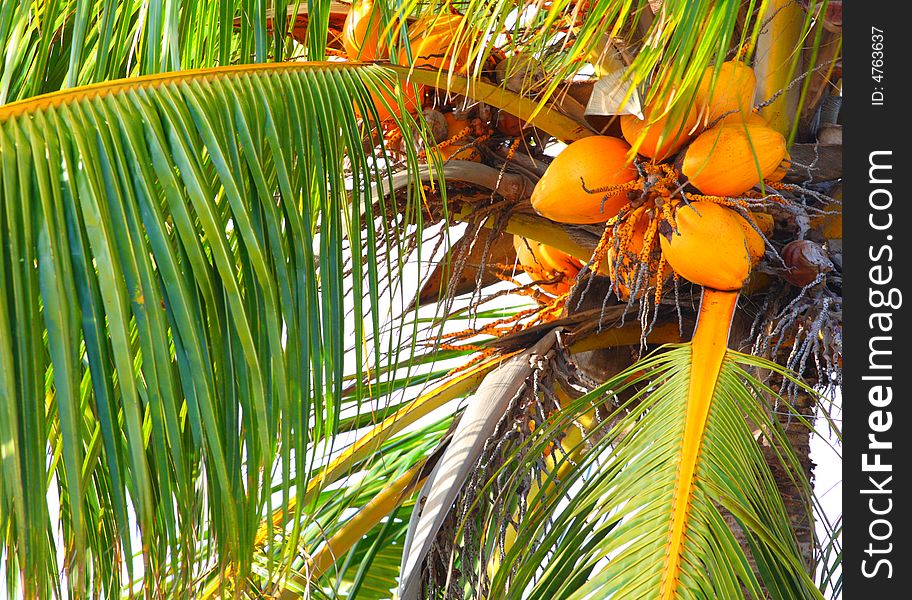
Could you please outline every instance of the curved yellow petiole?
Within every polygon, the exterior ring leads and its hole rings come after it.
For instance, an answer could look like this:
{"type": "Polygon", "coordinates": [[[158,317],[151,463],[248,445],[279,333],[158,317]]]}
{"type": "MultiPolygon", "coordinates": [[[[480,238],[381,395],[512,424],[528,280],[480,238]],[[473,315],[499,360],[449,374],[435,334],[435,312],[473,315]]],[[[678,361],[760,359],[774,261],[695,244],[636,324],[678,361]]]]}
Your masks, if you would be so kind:
{"type": "MultiPolygon", "coordinates": [[[[497,356],[453,377],[437,387],[415,399],[406,406],[385,419],[350,446],[308,482],[304,499],[305,504],[314,494],[348,470],[353,464],[375,452],[386,440],[409,425],[450,401],[463,396],[478,386],[487,374],[512,354],[497,356]]],[[[287,514],[299,500],[292,497],[285,511],[280,510],[273,512],[273,527],[279,527],[287,514]]],[[[255,539],[255,545],[260,546],[264,543],[270,529],[267,523],[261,523],[255,539]]]]}
{"type": "Polygon", "coordinates": [[[542,130],[567,143],[595,134],[588,124],[578,121],[559,112],[550,105],[543,105],[539,102],[508,90],[504,88],[444,71],[425,69],[415,69],[405,66],[381,63],[383,67],[392,70],[400,80],[410,83],[448,89],[450,92],[462,94],[479,102],[484,102],[508,113],[542,130]]]}
{"type": "Polygon", "coordinates": [[[421,461],[387,486],[359,510],[309,561],[309,576],[314,580],[324,573],[360,539],[408,498],[414,490],[421,486],[430,474],[430,469],[425,468],[427,461],[421,461]]]}
{"type": "Polygon", "coordinates": [[[732,319],[740,291],[719,291],[704,287],[697,324],[691,344],[692,353],[691,372],[683,439],[680,453],[678,474],[675,486],[670,533],[659,598],[663,600],[671,600],[675,598],[680,575],[688,522],[699,461],[716,384],[726,353],[732,319]]]}
{"type": "MultiPolygon", "coordinates": [[[[425,482],[430,474],[432,465],[440,456],[436,455],[422,461],[412,467],[394,481],[385,487],[369,501],[336,532],[317,553],[307,559],[304,575],[293,573],[291,577],[300,587],[305,588],[325,573],[360,540],[407,499],[425,482]]],[[[281,600],[291,600],[302,595],[294,590],[286,587],[277,598],[281,600]]]]}

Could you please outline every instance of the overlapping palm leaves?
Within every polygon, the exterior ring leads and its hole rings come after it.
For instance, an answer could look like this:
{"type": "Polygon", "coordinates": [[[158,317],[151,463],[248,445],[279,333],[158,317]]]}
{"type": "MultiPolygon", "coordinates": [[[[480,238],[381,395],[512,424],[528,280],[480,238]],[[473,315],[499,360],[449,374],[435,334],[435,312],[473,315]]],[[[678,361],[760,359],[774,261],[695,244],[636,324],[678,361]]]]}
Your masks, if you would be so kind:
{"type": "MultiPolygon", "coordinates": [[[[444,435],[454,409],[435,424],[412,430],[404,418],[349,454],[356,430],[380,421],[398,407],[417,419],[438,403],[406,405],[406,398],[445,373],[413,377],[416,325],[394,315],[388,341],[381,341],[384,307],[401,283],[408,228],[422,229],[421,188],[409,181],[397,204],[375,191],[394,187],[380,138],[355,117],[372,114],[369,92],[392,81],[387,71],[324,65],[227,68],[69,92],[34,104],[0,107],[0,503],[7,585],[34,594],[118,595],[132,583],[152,595],[234,592],[255,595],[287,587],[286,595],[385,598],[396,585],[412,500],[398,497],[393,514],[374,513],[375,526],[317,578],[309,560],[383,489],[430,454],[444,435]],[[59,525],[46,502],[49,485],[61,504],[59,525]],[[63,541],[67,581],[63,582],[54,545],[63,541]]],[[[689,366],[686,346],[637,365],[581,401],[604,405],[643,368],[654,384],[626,420],[591,440],[583,464],[532,500],[507,559],[489,582],[491,597],[652,592],[656,570],[628,574],[631,539],[659,553],[674,454],[661,451],[675,445],[689,366]],[[645,534],[641,510],[656,515],[645,534]]],[[[7,51],[0,81],[3,102],[129,75],[283,58],[291,48],[284,36],[298,5],[251,2],[190,3],[88,2],[5,3],[0,13],[0,35],[7,51]]],[[[724,364],[706,439],[707,472],[689,544],[710,539],[709,557],[692,562],[681,597],[780,589],[779,597],[817,597],[794,557],[794,545],[745,417],[776,438],[757,398],[769,391],[736,365],[734,355],[724,364]],[[758,577],[718,516],[721,505],[749,531],[758,577]]],[[[631,72],[638,83],[661,73],[687,78],[757,32],[758,23],[739,24],[735,3],[665,3],[663,27],[642,23],[656,43],[638,55],[631,72]]],[[[555,74],[569,74],[602,36],[636,28],[646,3],[597,2],[574,36],[564,38],[576,3],[562,1],[534,14],[525,30],[516,25],[513,44],[541,50],[555,74]]],[[[525,474],[579,414],[573,409],[552,415],[504,469],[525,474]]],[[[538,103],[479,82],[477,68],[446,80],[454,88],[530,118],[538,103]]],[[[515,2],[469,2],[458,6],[480,30],[502,28],[515,2]]],[[[422,396],[452,401],[471,394],[494,362],[484,368],[422,396]]],[[[568,117],[547,113],[537,124],[565,141],[589,132],[568,117]]],[[[448,569],[485,571],[486,554],[456,554],[448,569]]],[[[316,60],[324,58],[326,38],[312,28],[302,53],[316,60]]],[[[308,16],[325,29],[333,2],[309,2],[308,16]]],[[[489,39],[457,36],[481,65],[489,39]]],[[[413,73],[418,83],[442,84],[436,73],[413,73]]],[[[440,9],[432,4],[404,3],[420,14],[440,9]]],[[[487,526],[499,533],[506,515],[490,516],[487,526]]],[[[412,154],[404,167],[419,171],[412,154]]]]}
{"type": "MultiPolygon", "coordinates": [[[[763,587],[774,598],[820,597],[799,561],[787,516],[751,428],[759,428],[766,443],[782,444],[778,423],[770,420],[757,396],[771,391],[744,368],[749,359],[731,351],[724,360],[699,449],[701,456],[685,535],[678,588],[670,595],[663,594],[665,579],[672,573],[668,562],[671,524],[687,404],[685,391],[690,385],[692,364],[691,345],[683,345],[639,363],[641,381],[629,380],[630,373],[619,374],[604,386],[564,407],[561,417],[546,423],[522,454],[531,462],[552,437],[595,406],[607,406],[614,391],[649,380],[650,388],[641,387],[620,410],[622,417],[599,435],[590,434],[580,445],[586,445],[585,458],[571,469],[568,476],[530,498],[514,542],[501,562],[511,568],[499,570],[490,583],[490,597],[521,598],[632,598],[636,597],[715,598],[765,597],[763,587]],[[739,547],[730,530],[732,518],[746,528],[751,544],[749,554],[739,547]],[[548,511],[558,497],[566,504],[556,515],[548,511]],[[749,555],[758,561],[759,577],[751,569],[749,555]]],[[[781,459],[800,478],[794,456],[786,450],[781,459]]],[[[495,512],[490,513],[488,527],[499,527],[495,512]]],[[[518,477],[505,488],[516,493],[518,477]]]]}
{"type": "MultiPolygon", "coordinates": [[[[36,106],[5,106],[2,133],[3,294],[2,339],[3,374],[4,528],[12,532],[7,553],[27,586],[54,581],[57,568],[45,499],[47,479],[56,477],[62,490],[65,539],[76,589],[118,583],[97,579],[105,573],[120,573],[113,555],[100,554],[99,533],[130,556],[136,551],[128,530],[128,511],[135,511],[149,577],[161,569],[191,577],[179,564],[198,561],[193,532],[206,522],[216,554],[246,568],[257,528],[269,502],[278,449],[281,481],[304,483],[320,451],[310,440],[326,440],[340,428],[345,350],[354,342],[358,381],[368,352],[380,355],[379,339],[369,340],[364,330],[379,330],[380,269],[375,252],[364,260],[344,249],[373,245],[374,199],[362,180],[377,182],[389,174],[362,151],[362,137],[376,134],[355,126],[354,109],[367,116],[373,109],[365,89],[390,84],[375,68],[290,67],[250,69],[138,81],[98,92],[73,92],[36,106]],[[354,189],[345,181],[344,158],[360,163],[354,189]],[[47,469],[44,439],[51,433],[57,459],[47,469]],[[220,506],[205,516],[199,511],[214,501],[220,506]]],[[[287,500],[291,483],[281,487],[287,500]]]]}
{"type": "MultiPolygon", "coordinates": [[[[333,2],[268,2],[272,10],[267,15],[267,3],[244,0],[221,0],[217,2],[112,0],[29,0],[21,2],[4,2],[0,11],[0,41],[4,50],[4,59],[0,71],[0,102],[5,103],[57,90],[117,79],[186,69],[205,68],[242,62],[263,62],[288,58],[291,47],[285,35],[289,22],[287,14],[306,4],[316,15],[328,15],[333,2]]],[[[309,50],[314,61],[323,58],[325,37],[321,44],[312,44],[309,50]]]]}

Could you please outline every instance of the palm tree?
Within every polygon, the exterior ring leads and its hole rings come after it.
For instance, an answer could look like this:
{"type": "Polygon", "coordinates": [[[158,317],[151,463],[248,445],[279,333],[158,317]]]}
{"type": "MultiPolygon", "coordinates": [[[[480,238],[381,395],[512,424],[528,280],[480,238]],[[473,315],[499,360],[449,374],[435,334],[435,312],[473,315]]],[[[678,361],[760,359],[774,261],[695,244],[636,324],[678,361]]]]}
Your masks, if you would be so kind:
{"type": "MultiPolygon", "coordinates": [[[[0,565],[8,594],[28,597],[151,597],[818,598],[839,591],[837,527],[817,535],[806,437],[841,374],[838,145],[816,142],[837,129],[840,38],[834,2],[595,1],[375,2],[368,14],[381,55],[352,57],[345,31],[350,5],[336,2],[34,0],[0,5],[0,365],[0,565]],[[764,118],[790,141],[791,170],[726,206],[773,216],[748,287],[729,290],[677,276],[643,294],[631,279],[626,295],[601,266],[610,241],[634,225],[624,215],[596,225],[559,223],[534,212],[529,197],[560,146],[597,134],[622,135],[616,116],[659,103],[678,116],[692,104],[706,68],[735,57],[753,65],[764,118]],[[576,260],[577,277],[519,266],[513,236],[557,249],[576,260]]],[[[637,195],[674,171],[638,158],[640,174],[624,189],[637,195]]],[[[679,204],[695,192],[682,185],[666,197],[679,204]]]]}

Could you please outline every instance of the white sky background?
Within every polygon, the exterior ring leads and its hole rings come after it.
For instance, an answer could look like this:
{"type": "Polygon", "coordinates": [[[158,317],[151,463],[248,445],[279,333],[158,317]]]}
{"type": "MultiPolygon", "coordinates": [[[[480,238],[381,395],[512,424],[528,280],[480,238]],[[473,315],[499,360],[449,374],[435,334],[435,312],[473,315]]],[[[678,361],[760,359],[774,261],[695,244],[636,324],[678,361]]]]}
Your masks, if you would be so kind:
{"type": "MultiPolygon", "coordinates": [[[[831,432],[828,423],[819,416],[815,424],[816,433],[811,436],[811,459],[816,465],[814,473],[814,488],[819,502],[831,525],[837,526],[842,514],[842,472],[841,443],[831,432]]],[[[838,428],[842,431],[842,396],[837,393],[829,410],[830,417],[838,428]]],[[[825,597],[832,600],[841,600],[841,593],[835,594],[830,590],[826,590],[825,597]]],[[[817,534],[823,540],[827,533],[818,519],[817,534]]]]}

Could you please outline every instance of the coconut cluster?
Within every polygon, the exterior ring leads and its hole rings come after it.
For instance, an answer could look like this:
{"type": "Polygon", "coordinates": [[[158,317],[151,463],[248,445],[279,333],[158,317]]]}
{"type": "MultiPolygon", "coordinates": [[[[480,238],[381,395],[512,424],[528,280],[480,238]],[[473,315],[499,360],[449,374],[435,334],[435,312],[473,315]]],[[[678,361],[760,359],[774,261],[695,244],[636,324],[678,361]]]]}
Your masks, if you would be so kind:
{"type": "Polygon", "coordinates": [[[656,290],[671,273],[702,286],[720,290],[739,290],[746,282],[753,267],[764,254],[765,244],[758,221],[739,205],[738,200],[763,182],[777,182],[789,168],[785,138],[751,108],[756,80],[752,68],[740,61],[729,61],[706,69],[692,103],[670,103],[677,87],[668,85],[643,107],[643,120],[631,114],[619,118],[623,139],[606,135],[586,137],[567,146],[552,162],[532,193],[531,204],[539,214],[557,222],[572,224],[606,223],[606,232],[600,247],[607,256],[608,271],[620,298],[639,297],[647,290],[656,290]],[[686,198],[682,190],[692,190],[686,198]]]}

